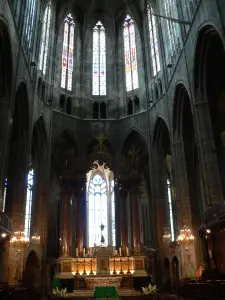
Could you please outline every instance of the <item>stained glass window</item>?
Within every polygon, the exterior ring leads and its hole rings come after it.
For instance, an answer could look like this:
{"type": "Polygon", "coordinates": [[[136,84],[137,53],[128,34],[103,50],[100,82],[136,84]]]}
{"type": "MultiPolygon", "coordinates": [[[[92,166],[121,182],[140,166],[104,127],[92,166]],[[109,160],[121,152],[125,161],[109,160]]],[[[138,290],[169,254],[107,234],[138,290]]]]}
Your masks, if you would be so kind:
{"type": "Polygon", "coordinates": [[[158,40],[157,36],[156,21],[155,16],[152,15],[153,11],[151,6],[149,4],[148,9],[148,16],[149,32],[150,46],[152,63],[153,75],[154,77],[160,70],[160,66],[159,51],[158,40]]]}
{"type": "Polygon", "coordinates": [[[24,35],[25,39],[25,46],[27,50],[30,50],[32,45],[33,36],[34,26],[35,17],[36,9],[36,0],[28,0],[27,2],[26,11],[24,35]]]}
{"type": "Polygon", "coordinates": [[[171,183],[169,179],[167,179],[167,186],[168,196],[169,212],[170,221],[171,237],[172,241],[174,241],[175,240],[174,227],[173,210],[172,205],[172,198],[171,187],[171,183]]]}
{"type": "Polygon", "coordinates": [[[95,95],[106,95],[106,46],[105,29],[101,22],[99,20],[93,29],[93,52],[92,83],[92,94],[95,95]]]}
{"type": "Polygon", "coordinates": [[[64,31],[63,49],[62,52],[62,62],[61,83],[61,88],[68,89],[66,90],[72,91],[73,68],[74,62],[74,38],[75,24],[72,16],[70,14],[65,18],[64,31]]]}
{"type": "MultiPolygon", "coordinates": [[[[163,30],[165,45],[166,45],[165,50],[166,48],[166,58],[168,62],[172,56],[175,56],[179,42],[180,34],[180,29],[179,24],[170,20],[164,20],[164,26],[163,30]]],[[[165,0],[164,3],[164,12],[167,17],[178,19],[177,4],[176,0],[165,0]]]]}
{"type": "Polygon", "coordinates": [[[137,64],[136,49],[135,34],[135,30],[134,23],[130,16],[128,14],[125,20],[123,32],[124,40],[124,51],[125,65],[126,85],[126,91],[130,91],[139,87],[138,75],[137,64]]]}
{"type": "Polygon", "coordinates": [[[32,201],[33,195],[33,181],[34,171],[35,170],[31,169],[28,174],[27,179],[27,195],[26,199],[25,216],[25,234],[26,238],[30,238],[30,234],[31,218],[32,201]]]}
{"type": "Polygon", "coordinates": [[[41,44],[39,60],[39,69],[43,72],[44,76],[46,73],[47,59],[48,55],[49,43],[50,32],[51,14],[51,3],[49,3],[46,8],[45,11],[43,21],[42,31],[41,38],[41,44]]]}

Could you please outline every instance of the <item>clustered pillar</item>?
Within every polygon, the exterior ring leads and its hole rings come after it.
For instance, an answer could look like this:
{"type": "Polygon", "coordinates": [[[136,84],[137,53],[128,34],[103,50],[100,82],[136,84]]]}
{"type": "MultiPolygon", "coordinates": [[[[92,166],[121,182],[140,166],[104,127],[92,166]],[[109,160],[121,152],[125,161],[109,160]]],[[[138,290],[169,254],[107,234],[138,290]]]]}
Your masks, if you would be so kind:
{"type": "Polygon", "coordinates": [[[62,192],[62,235],[61,254],[63,256],[70,256],[72,255],[71,251],[72,247],[72,239],[71,222],[70,224],[71,216],[71,207],[72,189],[67,187],[65,187],[62,192]]]}

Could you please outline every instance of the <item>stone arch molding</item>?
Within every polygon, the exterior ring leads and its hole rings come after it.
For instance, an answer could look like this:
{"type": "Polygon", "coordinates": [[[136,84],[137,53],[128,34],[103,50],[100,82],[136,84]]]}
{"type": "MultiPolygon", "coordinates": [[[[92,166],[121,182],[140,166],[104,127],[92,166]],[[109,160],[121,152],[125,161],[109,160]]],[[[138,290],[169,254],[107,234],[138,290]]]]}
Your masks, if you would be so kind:
{"type": "Polygon", "coordinates": [[[197,104],[200,100],[201,102],[201,97],[199,97],[199,93],[200,91],[200,96],[204,89],[202,79],[203,76],[206,71],[204,67],[205,58],[207,57],[207,53],[209,49],[210,42],[213,36],[217,35],[220,40],[223,47],[225,50],[225,42],[224,38],[222,34],[215,24],[206,22],[208,23],[201,24],[203,25],[199,28],[198,33],[196,37],[193,60],[194,59],[193,67],[194,65],[193,87],[194,87],[195,101],[197,104]]]}
{"type": "Polygon", "coordinates": [[[134,127],[130,129],[124,134],[123,138],[121,138],[121,145],[119,150],[120,152],[121,153],[127,140],[132,133],[133,132],[134,132],[141,137],[142,140],[147,149],[149,148],[149,144],[147,139],[141,131],[137,128],[134,127]]]}

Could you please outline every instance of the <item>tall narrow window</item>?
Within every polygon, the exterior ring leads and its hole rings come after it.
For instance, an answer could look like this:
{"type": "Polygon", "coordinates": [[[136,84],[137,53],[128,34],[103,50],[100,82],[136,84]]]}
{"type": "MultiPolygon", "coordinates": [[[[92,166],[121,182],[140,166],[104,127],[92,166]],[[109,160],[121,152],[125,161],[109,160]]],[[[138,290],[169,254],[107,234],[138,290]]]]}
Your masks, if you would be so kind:
{"type": "Polygon", "coordinates": [[[134,23],[130,16],[128,14],[125,20],[123,32],[124,38],[124,49],[125,65],[126,85],[126,90],[129,91],[136,89],[139,87],[138,75],[137,64],[136,50],[135,33],[134,23]]]}
{"type": "Polygon", "coordinates": [[[89,226],[88,225],[89,231],[89,247],[93,247],[95,244],[100,245],[104,244],[108,245],[108,209],[107,192],[107,188],[105,180],[99,175],[95,175],[90,183],[89,190],[88,214],[89,226]]]}
{"type": "Polygon", "coordinates": [[[2,211],[5,212],[6,197],[7,193],[7,178],[5,178],[4,186],[3,201],[2,207],[2,211]]]}
{"type": "Polygon", "coordinates": [[[114,180],[112,180],[111,183],[111,208],[112,224],[112,246],[116,246],[116,232],[115,215],[115,202],[114,185],[114,180]]]}
{"type": "Polygon", "coordinates": [[[27,196],[26,200],[25,217],[25,236],[26,238],[30,238],[30,234],[31,218],[32,201],[33,195],[33,181],[34,171],[35,170],[31,169],[28,174],[27,181],[27,196]]]}
{"type": "Polygon", "coordinates": [[[167,179],[167,184],[168,196],[169,212],[170,222],[171,234],[171,238],[173,242],[175,240],[174,227],[173,211],[172,206],[172,198],[171,187],[171,183],[169,179],[167,179]]]}
{"type": "Polygon", "coordinates": [[[101,22],[99,20],[98,22],[93,29],[93,60],[92,81],[92,94],[95,95],[106,95],[106,46],[105,29],[101,22]]]}
{"type": "MultiPolygon", "coordinates": [[[[166,57],[167,61],[169,61],[176,55],[180,41],[180,29],[179,24],[171,20],[164,20],[164,31],[163,29],[165,47],[166,51],[166,57]]],[[[176,0],[165,0],[164,3],[164,13],[166,17],[178,19],[177,4],[176,0]]]]}
{"type": "Polygon", "coordinates": [[[27,3],[26,9],[25,26],[24,36],[25,42],[25,46],[27,50],[28,51],[32,50],[31,49],[33,39],[34,25],[36,9],[37,3],[36,5],[36,0],[28,0],[27,3]]]}
{"type": "Polygon", "coordinates": [[[151,15],[153,14],[153,10],[151,6],[149,4],[148,9],[148,15],[149,33],[150,44],[151,54],[152,64],[153,76],[154,76],[160,71],[160,67],[159,50],[157,34],[156,21],[155,16],[151,15]]]}
{"type": "Polygon", "coordinates": [[[73,75],[74,55],[74,38],[75,24],[72,16],[69,14],[66,18],[64,22],[65,22],[64,27],[64,37],[63,44],[62,59],[62,63],[61,84],[61,88],[64,88],[70,91],[72,91],[72,81],[73,75]]]}
{"type": "Polygon", "coordinates": [[[42,31],[41,38],[41,43],[39,61],[39,69],[42,71],[45,76],[46,72],[46,69],[48,53],[49,45],[50,28],[51,18],[51,1],[47,6],[45,10],[43,21],[42,31]]]}

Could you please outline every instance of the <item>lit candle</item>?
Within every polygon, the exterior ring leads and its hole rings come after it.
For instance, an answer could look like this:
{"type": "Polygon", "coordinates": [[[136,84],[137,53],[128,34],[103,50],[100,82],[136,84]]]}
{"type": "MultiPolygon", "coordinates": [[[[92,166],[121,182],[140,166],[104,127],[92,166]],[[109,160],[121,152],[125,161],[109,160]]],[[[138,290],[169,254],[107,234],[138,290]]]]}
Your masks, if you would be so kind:
{"type": "Polygon", "coordinates": [[[85,248],[83,248],[83,257],[85,257],[85,248]]]}
{"type": "Polygon", "coordinates": [[[76,248],[76,257],[80,256],[78,254],[78,248],[76,248]]]}

